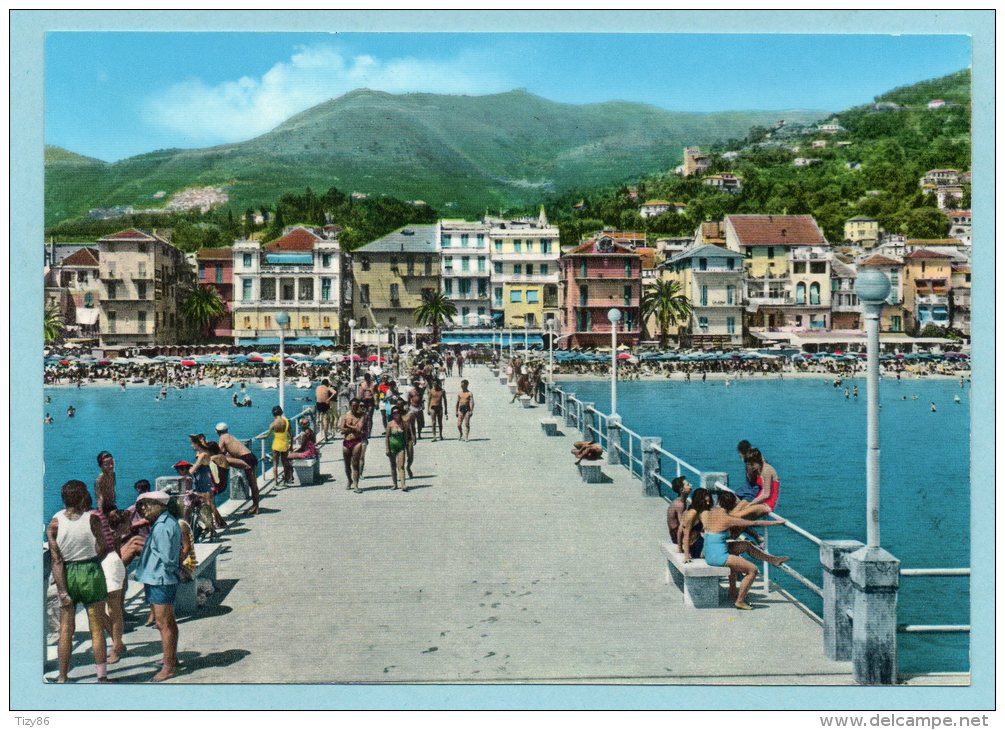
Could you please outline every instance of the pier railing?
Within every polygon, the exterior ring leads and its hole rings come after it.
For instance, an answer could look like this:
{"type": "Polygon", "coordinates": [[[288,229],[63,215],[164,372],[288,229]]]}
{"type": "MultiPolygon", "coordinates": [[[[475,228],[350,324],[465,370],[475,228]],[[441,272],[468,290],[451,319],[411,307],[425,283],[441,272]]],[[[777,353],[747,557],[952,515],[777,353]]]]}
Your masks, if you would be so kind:
{"type": "MultiPolygon", "coordinates": [[[[686,474],[697,478],[701,486],[714,492],[730,491],[727,474],[722,472],[704,472],[664,448],[660,438],[643,436],[623,424],[619,416],[607,414],[549,382],[546,386],[546,401],[553,416],[564,418],[566,424],[577,428],[585,439],[598,443],[606,450],[608,464],[620,464],[628,468],[630,474],[643,482],[645,494],[672,500],[672,479],[686,474]]],[[[823,616],[818,614],[800,601],[801,607],[823,626],[826,655],[833,660],[854,661],[856,678],[869,675],[869,657],[857,654],[852,638],[853,598],[856,590],[869,593],[863,586],[853,585],[849,568],[852,554],[865,546],[856,541],[825,541],[787,518],[782,527],[814,545],[819,552],[824,584],[819,585],[788,563],[776,567],[764,562],[762,572],[764,589],[771,590],[770,570],[779,570],[823,601],[823,616]]],[[[898,568],[897,579],[887,586],[895,596],[899,586],[899,578],[970,578],[970,568],[898,568]]],[[[970,633],[970,625],[940,624],[897,624],[883,627],[895,642],[894,634],[929,634],[970,633]]],[[[770,528],[764,527],[761,547],[768,553],[770,528]]],[[[784,519],[772,511],[765,519],[784,519]]]]}

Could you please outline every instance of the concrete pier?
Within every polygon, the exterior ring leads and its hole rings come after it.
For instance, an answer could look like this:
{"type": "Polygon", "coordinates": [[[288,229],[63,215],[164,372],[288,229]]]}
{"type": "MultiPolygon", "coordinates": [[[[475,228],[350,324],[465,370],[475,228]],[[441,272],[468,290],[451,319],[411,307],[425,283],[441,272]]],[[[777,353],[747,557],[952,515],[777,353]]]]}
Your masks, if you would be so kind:
{"type": "MultiPolygon", "coordinates": [[[[765,595],[759,582],[750,595],[753,611],[736,611],[731,605],[699,611],[686,608],[678,588],[664,582],[665,562],[658,547],[666,532],[665,501],[645,494],[624,466],[600,462],[609,482],[582,484],[569,449],[579,434],[559,421],[560,438],[546,438],[539,421],[549,413],[545,405],[522,409],[488,369],[474,366],[467,373],[475,399],[470,442],[458,441],[453,409],[460,378],[448,378],[447,441],[419,441],[409,493],[393,492],[379,419],[367,455],[362,495],[346,490],[339,443],[322,447],[322,485],[269,492],[257,517],[236,519],[222,536],[226,551],[219,557],[217,590],[203,609],[179,623],[180,672],[172,683],[548,683],[829,685],[853,683],[851,662],[827,659],[820,625],[780,591],[765,595]]],[[[161,647],[156,629],[128,624],[128,653],[109,675],[122,681],[145,681],[156,672],[161,647]]],[[[71,679],[89,681],[94,677],[90,651],[75,651],[71,679]]]]}

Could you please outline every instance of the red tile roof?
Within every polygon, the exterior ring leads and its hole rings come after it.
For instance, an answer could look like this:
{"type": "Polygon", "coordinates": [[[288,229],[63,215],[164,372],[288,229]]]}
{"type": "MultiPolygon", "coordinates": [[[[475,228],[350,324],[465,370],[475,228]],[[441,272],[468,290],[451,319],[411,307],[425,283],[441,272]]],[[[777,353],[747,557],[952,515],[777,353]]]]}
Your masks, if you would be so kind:
{"type": "Polygon", "coordinates": [[[971,210],[945,210],[946,215],[953,217],[971,217],[971,210]]]}
{"type": "Polygon", "coordinates": [[[641,262],[641,268],[644,270],[654,269],[657,262],[657,253],[656,249],[647,247],[636,247],[635,252],[640,256],[641,262]]]}
{"type": "Polygon", "coordinates": [[[196,257],[198,261],[232,261],[233,257],[233,252],[231,248],[202,248],[197,252],[196,257]]]}
{"type": "Polygon", "coordinates": [[[813,217],[809,215],[729,215],[726,219],[736,232],[739,244],[744,246],[767,245],[827,245],[827,242],[813,217]]]}
{"type": "Polygon", "coordinates": [[[157,241],[166,242],[159,237],[132,227],[132,229],[130,229],[111,234],[100,239],[99,242],[132,241],[150,242],[157,241]]]}
{"type": "Polygon", "coordinates": [[[99,266],[98,250],[84,247],[80,249],[62,260],[60,266],[91,266],[95,267],[99,266]]]}
{"type": "Polygon", "coordinates": [[[297,227],[285,235],[269,243],[264,247],[266,251],[312,251],[316,242],[322,242],[326,240],[307,229],[302,227],[297,227]]]}
{"type": "Polygon", "coordinates": [[[590,255],[594,254],[599,255],[626,255],[638,255],[631,247],[618,242],[609,234],[602,236],[585,241],[569,251],[564,255],[590,255]],[[611,237],[614,249],[610,251],[601,252],[596,249],[599,239],[603,237],[611,237]]]}
{"type": "Polygon", "coordinates": [[[891,258],[879,254],[875,254],[859,264],[859,267],[888,266],[900,266],[901,262],[891,258]]]}
{"type": "Polygon", "coordinates": [[[960,239],[954,238],[948,238],[944,239],[905,239],[905,246],[953,246],[953,247],[961,245],[960,239]]]}
{"type": "Polygon", "coordinates": [[[910,253],[906,254],[905,258],[912,259],[951,259],[952,257],[947,254],[924,249],[918,249],[910,253]]]}

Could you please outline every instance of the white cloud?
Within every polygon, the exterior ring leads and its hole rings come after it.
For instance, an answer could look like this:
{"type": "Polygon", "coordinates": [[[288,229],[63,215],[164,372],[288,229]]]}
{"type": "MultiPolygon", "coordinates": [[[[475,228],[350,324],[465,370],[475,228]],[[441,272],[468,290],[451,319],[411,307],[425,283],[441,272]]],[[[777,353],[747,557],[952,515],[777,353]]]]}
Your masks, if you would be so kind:
{"type": "Polygon", "coordinates": [[[348,57],[329,46],[299,47],[288,61],[277,63],[259,78],[244,77],[211,85],[197,78],[183,81],[149,97],[144,107],[145,120],[153,125],[180,133],[193,143],[214,143],[243,140],[270,130],[294,114],[349,91],[363,87],[392,93],[417,92],[456,94],[477,94],[494,93],[512,88],[513,84],[491,66],[486,56],[475,53],[464,53],[451,60],[435,61],[404,57],[382,60],[369,55],[348,57]]]}

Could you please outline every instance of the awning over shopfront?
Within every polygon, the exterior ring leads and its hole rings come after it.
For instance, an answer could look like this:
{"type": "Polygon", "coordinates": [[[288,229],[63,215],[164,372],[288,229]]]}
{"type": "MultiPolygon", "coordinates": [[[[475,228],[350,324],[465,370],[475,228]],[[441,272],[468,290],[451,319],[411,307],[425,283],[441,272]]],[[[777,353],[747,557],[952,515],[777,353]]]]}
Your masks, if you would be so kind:
{"type": "MultiPolygon", "coordinates": [[[[301,346],[326,347],[333,346],[334,342],[330,339],[307,337],[285,339],[285,346],[301,346]]],[[[278,347],[280,341],[278,337],[260,337],[258,338],[249,338],[239,339],[238,346],[273,346],[278,347]]]]}
{"type": "Polygon", "coordinates": [[[90,308],[79,308],[75,310],[75,315],[76,323],[80,325],[95,325],[98,321],[100,310],[99,308],[94,307],[90,308]]]}
{"type": "MultiPolygon", "coordinates": [[[[441,340],[444,345],[487,345],[498,344],[501,336],[503,345],[509,347],[511,339],[514,347],[522,347],[526,341],[522,332],[515,331],[507,334],[496,333],[494,340],[490,333],[468,334],[444,334],[441,340]]],[[[544,342],[540,335],[528,335],[526,342],[531,347],[544,347],[544,342]]]]}

